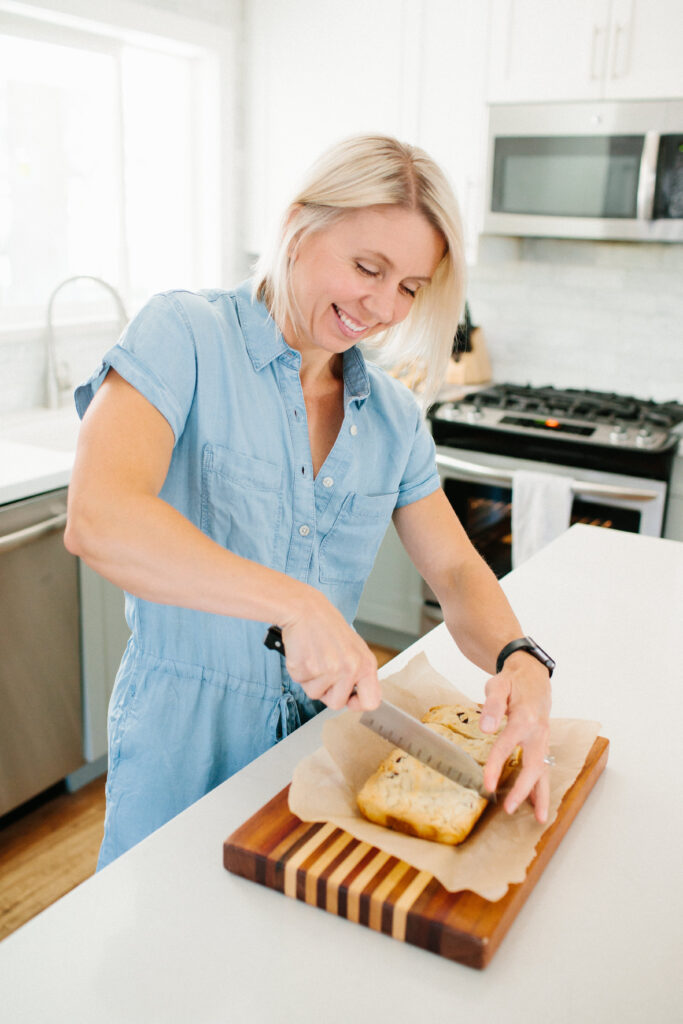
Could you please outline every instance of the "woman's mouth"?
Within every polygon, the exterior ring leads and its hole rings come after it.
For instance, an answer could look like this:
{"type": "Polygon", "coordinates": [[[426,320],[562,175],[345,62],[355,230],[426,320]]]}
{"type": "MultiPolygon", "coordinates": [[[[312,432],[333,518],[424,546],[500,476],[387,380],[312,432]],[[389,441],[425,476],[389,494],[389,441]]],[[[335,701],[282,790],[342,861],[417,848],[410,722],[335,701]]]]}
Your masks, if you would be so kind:
{"type": "Polygon", "coordinates": [[[361,323],[352,318],[344,311],[333,302],[332,305],[343,332],[350,337],[357,337],[368,329],[367,325],[361,323]]]}

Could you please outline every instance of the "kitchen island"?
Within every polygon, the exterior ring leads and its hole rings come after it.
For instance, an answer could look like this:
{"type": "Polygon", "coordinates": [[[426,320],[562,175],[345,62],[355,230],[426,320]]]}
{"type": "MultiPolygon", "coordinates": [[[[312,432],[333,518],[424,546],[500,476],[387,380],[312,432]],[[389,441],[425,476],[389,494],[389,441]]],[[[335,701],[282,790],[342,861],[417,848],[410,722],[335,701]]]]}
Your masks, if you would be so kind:
{"type": "MultiPolygon", "coordinates": [[[[0,1019],[12,1024],[54,1022],[98,1024],[212,1024],[220,1022],[314,1022],[479,1019],[492,1022],[680,1021],[678,970],[683,938],[680,910],[683,886],[680,864],[683,810],[677,795],[680,727],[683,715],[680,657],[680,626],[683,603],[683,543],[577,525],[502,582],[524,627],[558,659],[554,682],[554,716],[597,719],[611,743],[609,763],[486,971],[478,972],[291,899],[226,872],[221,864],[223,839],[287,784],[298,761],[320,745],[323,713],[0,944],[0,1019]]],[[[486,675],[464,660],[441,625],[384,668],[387,675],[424,650],[435,668],[476,700],[482,696],[486,675]]]]}

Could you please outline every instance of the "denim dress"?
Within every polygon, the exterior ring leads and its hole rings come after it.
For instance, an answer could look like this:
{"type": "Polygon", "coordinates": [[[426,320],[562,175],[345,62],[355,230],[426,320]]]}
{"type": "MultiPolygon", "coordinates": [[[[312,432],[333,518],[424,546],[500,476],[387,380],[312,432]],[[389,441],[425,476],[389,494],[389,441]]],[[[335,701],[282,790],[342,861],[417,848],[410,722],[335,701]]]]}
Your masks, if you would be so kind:
{"type": "MultiPolygon", "coordinates": [[[[175,447],[160,496],[222,547],[318,588],[352,624],[363,587],[394,509],[422,498],[440,487],[432,440],[410,391],[351,349],[344,354],[344,421],[332,450],[314,478],[300,375],[300,354],[288,346],[262,303],[253,300],[249,281],[236,290],[170,291],[153,296],[134,318],[89,380],[75,391],[76,407],[81,418],[111,366],[161,412],[173,430],[175,447]]],[[[132,634],[118,671],[109,707],[106,828],[97,868],[106,865],[321,710],[288,675],[283,659],[262,645],[268,624],[156,603],[126,593],[126,618],[132,634]]]]}

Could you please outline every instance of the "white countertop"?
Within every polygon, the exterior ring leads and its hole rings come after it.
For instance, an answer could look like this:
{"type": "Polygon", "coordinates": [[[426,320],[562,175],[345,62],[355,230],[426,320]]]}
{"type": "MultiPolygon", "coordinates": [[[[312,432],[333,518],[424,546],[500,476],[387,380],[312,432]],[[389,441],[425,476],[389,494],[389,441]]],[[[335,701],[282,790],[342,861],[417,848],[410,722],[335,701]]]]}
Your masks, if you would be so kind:
{"type": "Polygon", "coordinates": [[[0,505],[41,493],[68,486],[72,469],[79,425],[79,420],[74,407],[70,406],[54,410],[37,409],[0,417],[0,505]]]}
{"type": "MultiPolygon", "coordinates": [[[[524,626],[556,656],[554,715],[598,719],[611,743],[609,764],[487,969],[480,973],[226,873],[222,865],[222,841],[289,781],[295,764],[319,745],[323,716],[318,717],[0,944],[1,1017],[12,1024],[58,1022],[73,1024],[212,1024],[220,1022],[393,1022],[397,1020],[544,1022],[610,1021],[666,1024],[680,1019],[679,986],[683,876],[680,869],[683,809],[678,793],[683,692],[680,663],[680,624],[683,605],[683,544],[577,525],[503,581],[524,626]]],[[[441,626],[382,670],[384,675],[423,648],[437,669],[476,699],[487,677],[463,658],[441,626]]]]}

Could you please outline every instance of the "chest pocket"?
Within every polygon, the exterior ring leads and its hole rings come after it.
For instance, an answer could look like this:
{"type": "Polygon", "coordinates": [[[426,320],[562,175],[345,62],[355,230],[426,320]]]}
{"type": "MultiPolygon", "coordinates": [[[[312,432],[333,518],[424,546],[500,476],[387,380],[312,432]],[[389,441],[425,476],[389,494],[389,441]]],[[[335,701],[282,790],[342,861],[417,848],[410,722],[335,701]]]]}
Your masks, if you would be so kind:
{"type": "Polygon", "coordinates": [[[371,496],[354,493],[347,495],[333,525],[321,543],[319,551],[319,577],[321,583],[339,583],[364,582],[371,570],[378,550],[387,528],[398,497],[398,491],[386,494],[371,496]]]}
{"type": "Polygon", "coordinates": [[[201,530],[222,546],[241,556],[265,565],[273,566],[275,542],[282,518],[281,469],[278,465],[217,445],[205,444],[202,457],[201,530]]]}

